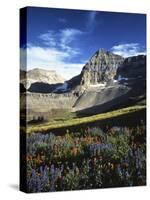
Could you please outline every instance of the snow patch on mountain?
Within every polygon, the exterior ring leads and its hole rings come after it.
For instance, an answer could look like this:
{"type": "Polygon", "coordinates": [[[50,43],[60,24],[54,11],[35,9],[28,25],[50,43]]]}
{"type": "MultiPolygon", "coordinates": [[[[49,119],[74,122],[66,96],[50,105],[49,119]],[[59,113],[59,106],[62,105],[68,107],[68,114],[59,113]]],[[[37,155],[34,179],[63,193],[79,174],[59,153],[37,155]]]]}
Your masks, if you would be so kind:
{"type": "Polygon", "coordinates": [[[64,92],[68,90],[68,83],[66,82],[65,81],[63,85],[62,83],[62,85],[57,87],[53,92],[57,92],[60,91],[64,92]]]}

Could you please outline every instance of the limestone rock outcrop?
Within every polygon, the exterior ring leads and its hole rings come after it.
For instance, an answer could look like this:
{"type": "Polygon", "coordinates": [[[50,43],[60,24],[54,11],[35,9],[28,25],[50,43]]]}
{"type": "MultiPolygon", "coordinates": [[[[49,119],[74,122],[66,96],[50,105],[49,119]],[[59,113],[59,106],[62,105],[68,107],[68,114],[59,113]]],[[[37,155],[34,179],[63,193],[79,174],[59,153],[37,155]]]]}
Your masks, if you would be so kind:
{"type": "Polygon", "coordinates": [[[65,79],[60,75],[55,72],[57,71],[51,70],[47,70],[36,68],[32,70],[30,70],[27,72],[26,73],[26,78],[23,78],[23,76],[21,76],[21,82],[27,90],[28,89],[29,89],[32,84],[34,83],[38,83],[53,84],[64,83],[65,79]]]}
{"type": "Polygon", "coordinates": [[[102,83],[102,84],[107,82],[112,79],[113,79],[119,66],[123,63],[124,59],[124,58],[118,55],[116,55],[103,49],[99,49],[91,58],[88,63],[86,63],[82,70],[81,75],[81,85],[85,85],[87,86],[93,84],[91,85],[102,83]]]}

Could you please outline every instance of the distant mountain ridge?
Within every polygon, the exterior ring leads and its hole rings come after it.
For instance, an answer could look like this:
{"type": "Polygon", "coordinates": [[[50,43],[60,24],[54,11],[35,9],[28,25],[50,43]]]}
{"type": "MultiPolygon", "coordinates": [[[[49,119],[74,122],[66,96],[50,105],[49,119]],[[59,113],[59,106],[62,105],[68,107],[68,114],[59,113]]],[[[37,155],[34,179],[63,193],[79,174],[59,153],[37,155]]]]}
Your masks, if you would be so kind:
{"type": "Polygon", "coordinates": [[[21,82],[24,86],[25,87],[27,88],[25,89],[29,89],[32,84],[34,83],[38,83],[42,82],[40,83],[53,84],[64,83],[65,79],[60,75],[55,72],[57,71],[52,70],[48,70],[36,68],[31,70],[30,70],[26,72],[26,76],[23,72],[20,73],[25,75],[23,76],[22,74],[21,82]]]}
{"type": "MultiPolygon", "coordinates": [[[[99,49],[89,60],[83,67],[80,74],[76,76],[71,79],[66,81],[54,71],[48,71],[37,69],[32,70],[26,73],[24,71],[22,74],[23,81],[21,83],[26,80],[25,78],[25,74],[27,78],[27,95],[28,109],[34,113],[40,109],[42,113],[47,112],[51,112],[51,109],[69,109],[70,111],[78,113],[78,115],[89,115],[96,114],[119,108],[128,106],[133,104],[146,98],[146,56],[144,55],[135,56],[127,58],[123,58],[123,57],[104,50],[105,49],[99,49]]],[[[22,90],[24,92],[26,91],[23,87],[22,90]]]]}

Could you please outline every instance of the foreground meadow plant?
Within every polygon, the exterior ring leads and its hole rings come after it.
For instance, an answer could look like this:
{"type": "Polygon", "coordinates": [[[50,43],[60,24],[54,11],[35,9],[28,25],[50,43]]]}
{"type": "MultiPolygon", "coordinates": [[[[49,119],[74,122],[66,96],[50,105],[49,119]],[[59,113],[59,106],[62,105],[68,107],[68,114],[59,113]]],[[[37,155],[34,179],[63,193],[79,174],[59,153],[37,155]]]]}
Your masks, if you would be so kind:
{"type": "Polygon", "coordinates": [[[113,127],[105,132],[98,128],[97,127],[88,129],[88,134],[78,133],[73,133],[68,136],[68,131],[65,135],[57,136],[51,133],[47,134],[33,134],[27,138],[27,150],[28,176],[27,178],[28,192],[58,191],[63,190],[70,190],[83,189],[98,188],[130,186],[141,185],[145,185],[146,167],[146,155],[145,142],[141,143],[140,137],[145,138],[145,126],[142,125],[135,128],[121,127],[113,127]]]}

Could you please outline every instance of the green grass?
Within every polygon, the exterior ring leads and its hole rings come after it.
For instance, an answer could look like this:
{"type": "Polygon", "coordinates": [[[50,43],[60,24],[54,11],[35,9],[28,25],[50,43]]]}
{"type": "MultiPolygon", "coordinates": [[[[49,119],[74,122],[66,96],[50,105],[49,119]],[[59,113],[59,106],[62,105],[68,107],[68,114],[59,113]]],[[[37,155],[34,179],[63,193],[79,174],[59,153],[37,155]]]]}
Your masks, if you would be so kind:
{"type": "Polygon", "coordinates": [[[27,128],[27,133],[29,134],[35,132],[47,132],[54,129],[66,128],[68,127],[77,126],[94,122],[102,121],[103,120],[110,119],[128,114],[134,113],[138,111],[144,110],[147,107],[144,105],[134,105],[136,106],[131,106],[126,108],[118,109],[117,110],[104,113],[95,115],[92,116],[72,119],[68,119],[61,121],[63,120],[57,121],[52,121],[38,125],[29,125],[27,128]]]}
{"type": "Polygon", "coordinates": [[[62,122],[70,119],[76,118],[76,114],[70,111],[71,110],[60,109],[60,111],[59,112],[55,111],[57,112],[54,116],[54,113],[51,117],[47,118],[48,123],[56,123],[54,122],[58,123],[59,120],[59,122],[62,121],[62,122]]]}

